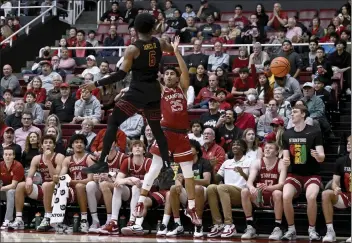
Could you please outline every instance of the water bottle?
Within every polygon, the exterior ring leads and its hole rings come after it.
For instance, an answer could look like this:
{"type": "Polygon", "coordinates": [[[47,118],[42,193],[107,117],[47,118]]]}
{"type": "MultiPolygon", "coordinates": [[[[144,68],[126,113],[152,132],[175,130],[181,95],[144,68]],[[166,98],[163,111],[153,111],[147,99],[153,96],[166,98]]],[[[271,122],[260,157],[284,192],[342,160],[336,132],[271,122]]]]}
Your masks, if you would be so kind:
{"type": "Polygon", "coordinates": [[[38,211],[35,215],[35,229],[36,229],[40,226],[41,222],[41,215],[38,211]]]}
{"type": "Polygon", "coordinates": [[[123,228],[126,227],[127,224],[126,219],[126,218],[123,214],[121,217],[120,215],[119,222],[119,226],[121,230],[123,228]]]}
{"type": "Polygon", "coordinates": [[[79,232],[79,216],[76,212],[76,214],[74,214],[73,219],[73,232],[79,232]]]}
{"type": "Polygon", "coordinates": [[[158,232],[160,230],[161,224],[161,220],[158,220],[157,223],[156,231],[158,232]]]}

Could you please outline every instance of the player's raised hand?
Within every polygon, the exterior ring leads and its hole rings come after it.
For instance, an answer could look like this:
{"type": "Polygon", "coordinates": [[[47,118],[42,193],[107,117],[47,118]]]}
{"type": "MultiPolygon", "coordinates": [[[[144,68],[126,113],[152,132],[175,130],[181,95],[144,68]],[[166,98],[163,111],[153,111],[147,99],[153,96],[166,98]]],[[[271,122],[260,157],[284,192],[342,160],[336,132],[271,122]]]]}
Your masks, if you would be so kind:
{"type": "Polygon", "coordinates": [[[174,52],[177,52],[178,51],[178,47],[180,42],[180,37],[179,36],[175,36],[173,43],[172,41],[171,44],[174,49],[174,52]]]}
{"type": "Polygon", "coordinates": [[[84,84],[80,86],[80,89],[86,89],[90,91],[94,90],[96,87],[94,83],[86,83],[88,84],[84,84]]]}

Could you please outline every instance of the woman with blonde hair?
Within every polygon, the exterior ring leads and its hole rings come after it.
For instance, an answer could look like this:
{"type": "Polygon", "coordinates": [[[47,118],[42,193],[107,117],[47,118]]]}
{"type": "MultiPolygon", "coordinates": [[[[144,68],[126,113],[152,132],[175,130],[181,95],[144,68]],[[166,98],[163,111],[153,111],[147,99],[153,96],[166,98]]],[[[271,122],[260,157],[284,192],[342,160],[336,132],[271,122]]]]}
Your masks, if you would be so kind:
{"type": "Polygon", "coordinates": [[[263,155],[262,147],[261,149],[259,146],[259,142],[257,137],[256,139],[255,130],[252,128],[247,128],[243,133],[242,138],[246,143],[248,148],[245,156],[252,161],[257,159],[261,159],[263,155]]]}
{"type": "Polygon", "coordinates": [[[240,47],[239,48],[239,56],[234,59],[232,67],[232,72],[234,73],[238,73],[240,69],[244,67],[248,67],[249,63],[249,56],[247,48],[244,46],[240,47]]]}
{"type": "Polygon", "coordinates": [[[65,147],[62,142],[61,135],[61,130],[59,130],[59,128],[55,126],[48,126],[44,128],[44,135],[51,135],[55,137],[56,139],[55,151],[56,153],[60,153],[64,155],[65,155],[65,147]]]}
{"type": "Polygon", "coordinates": [[[48,128],[49,127],[56,127],[58,130],[58,135],[57,142],[59,138],[61,140],[62,133],[61,124],[59,119],[57,115],[53,114],[52,114],[48,116],[45,122],[45,126],[44,130],[48,128]]]}
{"type": "Polygon", "coordinates": [[[32,162],[33,157],[40,154],[40,149],[41,145],[40,136],[37,132],[30,132],[27,137],[26,140],[25,144],[25,148],[22,154],[22,158],[21,160],[23,167],[25,170],[29,168],[30,166],[31,160],[32,162]]]}
{"type": "MultiPolygon", "coordinates": [[[[1,26],[0,32],[1,32],[0,38],[0,42],[4,41],[6,39],[14,33],[10,27],[11,26],[6,25],[2,25],[4,26],[1,26]]],[[[4,47],[10,42],[9,40],[5,42],[2,47],[4,47]]],[[[16,40],[16,38],[18,37],[14,36],[12,37],[12,41],[16,40]]]]}

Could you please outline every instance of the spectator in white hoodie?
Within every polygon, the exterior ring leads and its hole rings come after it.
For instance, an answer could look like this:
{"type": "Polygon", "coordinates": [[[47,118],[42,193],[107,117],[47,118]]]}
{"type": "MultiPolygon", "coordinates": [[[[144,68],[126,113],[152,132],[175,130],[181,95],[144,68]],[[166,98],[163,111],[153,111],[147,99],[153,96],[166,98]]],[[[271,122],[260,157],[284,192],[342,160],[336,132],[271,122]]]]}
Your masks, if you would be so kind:
{"type": "Polygon", "coordinates": [[[142,133],[142,129],[144,125],[143,117],[137,113],[136,113],[131,117],[129,118],[124,122],[120,125],[120,129],[125,133],[128,138],[132,140],[135,139],[139,139],[142,133]]]}

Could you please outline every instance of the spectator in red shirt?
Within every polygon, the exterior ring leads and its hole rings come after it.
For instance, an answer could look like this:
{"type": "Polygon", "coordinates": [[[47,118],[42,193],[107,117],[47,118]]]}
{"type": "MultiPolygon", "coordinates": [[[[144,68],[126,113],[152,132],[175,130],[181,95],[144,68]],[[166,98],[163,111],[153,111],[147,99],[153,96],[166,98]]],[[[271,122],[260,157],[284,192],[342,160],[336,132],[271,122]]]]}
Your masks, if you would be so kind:
{"type": "Polygon", "coordinates": [[[234,104],[234,111],[235,111],[237,115],[237,119],[235,123],[235,126],[243,130],[250,128],[255,129],[256,125],[255,123],[255,119],[253,115],[248,113],[244,112],[244,104],[243,100],[239,99],[237,99],[234,104]]]}
{"type": "Polygon", "coordinates": [[[213,129],[211,128],[206,128],[203,133],[204,141],[204,145],[202,146],[203,158],[209,160],[211,164],[212,168],[212,177],[213,179],[215,175],[225,160],[225,152],[223,148],[217,144],[215,142],[215,133],[213,129]]]}
{"type": "MultiPolygon", "coordinates": [[[[60,38],[59,46],[57,47],[65,48],[69,47],[68,43],[67,43],[66,39],[62,38],[61,40],[60,38]]],[[[57,56],[58,56],[58,50],[54,50],[52,57],[57,56]]],[[[72,50],[68,50],[68,53],[69,57],[72,57],[72,50]]]]}
{"type": "Polygon", "coordinates": [[[75,27],[71,27],[69,31],[69,37],[66,41],[68,46],[72,47],[75,46],[76,46],[77,40],[77,29],[75,27]]]}
{"type": "MultiPolygon", "coordinates": [[[[83,30],[79,30],[77,31],[75,47],[92,47],[92,45],[91,43],[86,41],[85,38],[85,33],[83,30]]],[[[73,50],[73,53],[72,53],[74,57],[86,57],[90,55],[94,55],[95,54],[95,50],[91,49],[76,49],[78,50],[73,50]]]]}
{"type": "Polygon", "coordinates": [[[32,92],[36,94],[36,103],[40,104],[44,104],[46,100],[46,89],[42,88],[42,81],[39,76],[35,76],[32,81],[28,84],[26,93],[25,93],[24,97],[26,97],[27,93],[28,92],[32,92]]]}
{"type": "Polygon", "coordinates": [[[232,67],[232,72],[235,73],[239,73],[239,70],[244,67],[248,67],[249,65],[249,57],[247,49],[245,46],[243,46],[239,48],[239,56],[234,59],[232,67]]]}
{"type": "Polygon", "coordinates": [[[129,30],[130,36],[129,36],[130,38],[125,42],[125,46],[128,46],[135,42],[138,38],[137,32],[136,32],[134,27],[130,27],[129,30]]]}
{"type": "Polygon", "coordinates": [[[231,104],[225,101],[227,94],[228,93],[224,90],[219,90],[216,92],[216,96],[219,102],[219,112],[225,111],[229,109],[233,109],[232,108],[231,104]]]}
{"type": "Polygon", "coordinates": [[[239,70],[240,77],[235,78],[235,79],[233,83],[233,87],[231,93],[231,94],[237,98],[241,98],[245,99],[246,94],[247,96],[247,91],[251,88],[255,88],[255,83],[252,77],[249,77],[249,69],[246,67],[244,67],[239,70]]]}
{"type": "Polygon", "coordinates": [[[20,162],[14,160],[15,158],[15,151],[9,147],[5,147],[3,157],[4,161],[0,162],[0,169],[1,173],[0,180],[2,181],[2,185],[0,187],[0,195],[1,199],[6,198],[6,210],[5,219],[0,229],[7,229],[9,224],[13,219],[15,200],[15,190],[17,186],[18,182],[22,181],[24,177],[24,169],[20,162]]]}
{"type": "Polygon", "coordinates": [[[202,88],[195,99],[194,103],[199,105],[198,106],[198,107],[205,108],[207,108],[207,104],[210,98],[216,96],[216,92],[222,88],[219,88],[218,85],[218,79],[216,75],[211,75],[209,78],[209,86],[202,88]]]}
{"type": "MultiPolygon", "coordinates": [[[[99,157],[101,153],[103,146],[103,139],[107,129],[103,129],[101,130],[100,130],[94,139],[90,147],[91,152],[95,153],[93,154],[99,157]]],[[[116,134],[116,141],[115,139],[116,145],[119,149],[119,151],[124,153],[126,148],[127,141],[127,137],[125,133],[119,129],[118,130],[116,134]]]]}
{"type": "Polygon", "coordinates": [[[287,25],[288,18],[287,14],[281,10],[281,4],[279,3],[275,3],[274,6],[273,13],[270,15],[269,20],[265,29],[265,31],[272,30],[278,30],[282,27],[285,27],[286,23],[287,25]]]}
{"type": "Polygon", "coordinates": [[[340,36],[341,32],[346,28],[342,25],[341,20],[339,17],[334,17],[332,20],[332,24],[333,24],[335,28],[335,32],[340,36]]]}
{"type": "Polygon", "coordinates": [[[243,8],[242,5],[239,4],[235,6],[235,13],[234,17],[235,25],[239,27],[241,29],[242,29],[249,24],[249,22],[247,18],[248,17],[243,16],[242,13],[243,8]]]}

